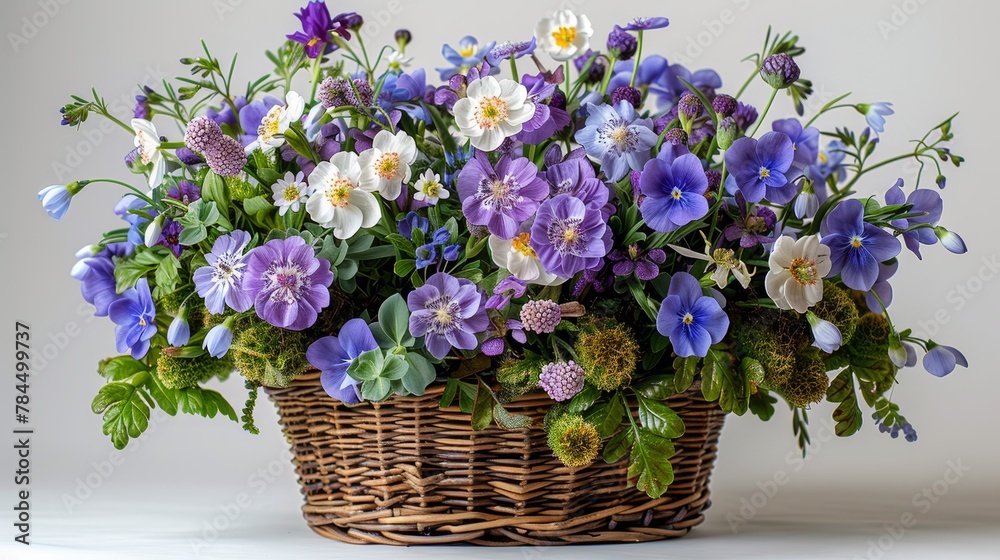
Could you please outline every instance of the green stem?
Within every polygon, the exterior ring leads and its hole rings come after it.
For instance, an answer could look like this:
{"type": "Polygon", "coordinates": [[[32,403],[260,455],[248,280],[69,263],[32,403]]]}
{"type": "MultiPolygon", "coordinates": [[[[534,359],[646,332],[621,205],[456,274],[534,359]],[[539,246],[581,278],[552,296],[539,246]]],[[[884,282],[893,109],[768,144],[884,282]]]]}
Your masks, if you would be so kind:
{"type": "Polygon", "coordinates": [[[519,82],[519,76],[515,57],[511,56],[509,60],[510,64],[510,67],[512,75],[512,79],[519,82]]]}
{"type": "Polygon", "coordinates": [[[605,94],[606,95],[609,84],[613,74],[613,69],[617,61],[617,57],[612,56],[609,60],[609,64],[605,71],[604,79],[602,81],[600,92],[602,99],[605,94]]]}
{"type": "Polygon", "coordinates": [[[312,69],[312,83],[310,97],[310,103],[315,102],[315,97],[319,82],[319,78],[321,71],[321,62],[322,56],[318,56],[313,60],[312,69]]]}
{"type": "MultiPolygon", "coordinates": [[[[643,30],[638,30],[637,47],[633,71],[630,81],[630,87],[634,88],[641,59],[643,44],[643,30]]],[[[608,68],[609,73],[613,68],[608,68]]]]}
{"type": "Polygon", "coordinates": [[[133,192],[136,196],[152,205],[153,205],[153,201],[144,193],[133,186],[122,181],[111,179],[100,178],[98,179],[92,179],[84,181],[80,181],[81,185],[85,185],[91,183],[108,183],[122,186],[133,192]]]}
{"type": "Polygon", "coordinates": [[[748,137],[754,137],[764,120],[771,107],[774,100],[777,94],[778,89],[772,87],[772,91],[763,111],[760,115],[752,133],[748,137]]]}
{"type": "Polygon", "coordinates": [[[750,75],[737,92],[734,98],[739,99],[746,89],[757,75],[759,71],[759,69],[755,67],[755,70],[750,75]]]}

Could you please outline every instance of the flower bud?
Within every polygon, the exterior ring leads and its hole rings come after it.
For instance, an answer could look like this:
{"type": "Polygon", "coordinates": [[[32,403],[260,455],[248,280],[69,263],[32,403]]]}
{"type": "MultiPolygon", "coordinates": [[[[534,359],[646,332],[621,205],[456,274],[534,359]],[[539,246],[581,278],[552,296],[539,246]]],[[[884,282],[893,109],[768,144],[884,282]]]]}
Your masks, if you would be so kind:
{"type": "Polygon", "coordinates": [[[165,214],[159,214],[148,224],[145,231],[144,240],[146,247],[152,247],[157,243],[162,232],[162,229],[165,218],[165,214]]]}
{"type": "Polygon", "coordinates": [[[718,124],[716,138],[718,146],[723,150],[727,150],[740,135],[739,126],[735,118],[730,116],[722,119],[718,124]]]}
{"type": "Polygon", "coordinates": [[[738,104],[737,100],[731,96],[723,94],[724,95],[718,95],[712,102],[713,109],[719,116],[724,117],[732,116],[737,108],[738,104]]]}
{"type": "Polygon", "coordinates": [[[408,44],[412,41],[412,35],[410,31],[406,29],[400,29],[395,32],[394,37],[396,42],[399,47],[400,51],[403,51],[408,44]]]}
{"type": "Polygon", "coordinates": [[[786,53],[777,53],[766,58],[760,70],[760,74],[764,81],[774,89],[783,89],[788,87],[797,81],[800,75],[800,70],[797,64],[791,56],[786,53]]]}

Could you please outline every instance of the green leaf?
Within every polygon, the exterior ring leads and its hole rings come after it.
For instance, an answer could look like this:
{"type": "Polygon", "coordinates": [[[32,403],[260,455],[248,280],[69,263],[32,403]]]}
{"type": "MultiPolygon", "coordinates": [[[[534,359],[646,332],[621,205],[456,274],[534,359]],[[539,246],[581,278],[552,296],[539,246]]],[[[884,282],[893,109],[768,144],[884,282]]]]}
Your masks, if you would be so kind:
{"type": "Polygon", "coordinates": [[[109,436],[114,446],[118,449],[123,449],[127,444],[130,438],[137,438],[147,429],[150,416],[150,409],[141,395],[142,390],[131,384],[114,382],[103,386],[92,403],[92,410],[96,413],[103,413],[103,433],[109,436]]]}
{"type": "Polygon", "coordinates": [[[725,350],[710,348],[704,360],[702,371],[702,379],[703,393],[709,401],[716,400],[708,397],[709,393],[706,393],[706,384],[710,386],[711,393],[716,394],[721,408],[726,411],[741,415],[747,411],[750,392],[749,380],[740,372],[733,369],[732,364],[733,357],[725,350]]]}
{"type": "Polygon", "coordinates": [[[850,436],[859,431],[863,423],[863,415],[858,406],[856,394],[854,389],[853,374],[849,368],[841,372],[834,380],[828,390],[827,400],[840,403],[833,413],[833,419],[837,422],[835,426],[835,433],[842,437],[850,436]]]}
{"type": "Polygon", "coordinates": [[[235,422],[239,422],[236,412],[220,393],[215,391],[198,387],[193,387],[177,391],[178,408],[184,413],[206,417],[213,418],[220,413],[235,422]]]}
{"type": "Polygon", "coordinates": [[[749,409],[753,414],[757,416],[762,420],[767,421],[773,416],[775,410],[773,404],[777,402],[777,398],[773,397],[764,389],[758,387],[758,392],[750,397],[749,402],[749,409]]]}
{"type": "Polygon", "coordinates": [[[656,433],[661,436],[672,439],[680,437],[684,433],[685,427],[683,422],[679,416],[665,404],[659,401],[644,398],[636,394],[639,406],[638,413],[640,422],[644,428],[656,433]]]}
{"type": "Polygon", "coordinates": [[[386,235],[386,240],[390,242],[400,253],[406,256],[415,257],[415,246],[412,241],[397,233],[386,235]]]}
{"type": "Polygon", "coordinates": [[[391,353],[386,355],[382,370],[379,377],[392,381],[397,380],[402,380],[409,370],[409,365],[404,357],[399,354],[391,353]]]}
{"type": "Polygon", "coordinates": [[[533,422],[531,416],[512,414],[499,404],[495,404],[493,410],[493,416],[498,426],[504,429],[509,430],[521,429],[530,427],[533,422]]]}
{"type": "Polygon", "coordinates": [[[287,387],[299,372],[292,370],[280,369],[275,367],[268,361],[265,365],[264,375],[262,381],[264,385],[274,387],[287,387]]]}
{"type": "Polygon", "coordinates": [[[180,263],[178,259],[171,253],[161,260],[159,266],[155,269],[154,278],[156,285],[152,295],[156,299],[172,293],[175,291],[180,280],[178,270],[180,263]]]}
{"type": "Polygon", "coordinates": [[[752,385],[760,385],[764,379],[765,371],[762,365],[759,361],[748,357],[744,357],[741,362],[741,368],[745,376],[752,385]]]}
{"type": "Polygon", "coordinates": [[[565,412],[570,413],[579,414],[589,409],[600,396],[600,391],[591,385],[585,385],[584,389],[575,395],[569,402],[566,407],[565,412]]]}
{"type": "Polygon", "coordinates": [[[407,373],[402,379],[402,383],[405,389],[410,393],[417,396],[423,395],[427,388],[436,378],[436,371],[434,367],[427,359],[420,355],[415,353],[407,353],[405,359],[409,367],[407,373]]]}
{"type": "Polygon", "coordinates": [[[101,361],[98,368],[98,373],[110,381],[121,381],[141,371],[149,371],[149,367],[144,363],[126,355],[112,358],[101,361]]]}
{"type": "Polygon", "coordinates": [[[641,380],[633,385],[633,390],[638,394],[644,397],[654,399],[665,399],[676,394],[675,385],[675,374],[659,374],[642,378],[641,380]]]}
{"type": "Polygon", "coordinates": [[[367,380],[362,383],[361,391],[363,397],[367,400],[376,402],[384,400],[390,393],[392,389],[392,382],[388,379],[381,376],[376,378],[367,380]]]}
{"type": "Polygon", "coordinates": [[[178,411],[178,407],[176,390],[165,387],[157,374],[156,370],[151,370],[148,381],[146,382],[145,386],[151,396],[160,408],[170,416],[175,416],[178,411]]]}
{"type": "Polygon", "coordinates": [[[492,390],[480,380],[477,388],[474,402],[472,408],[472,426],[474,430],[482,430],[489,426],[493,419],[493,406],[495,402],[492,390]]]}
{"type": "Polygon", "coordinates": [[[611,464],[616,463],[628,454],[634,440],[633,430],[627,429],[619,432],[611,437],[605,445],[603,453],[603,458],[606,463],[611,464]]]}
{"type": "Polygon", "coordinates": [[[675,359],[673,365],[675,370],[674,381],[674,387],[677,393],[682,393],[688,390],[693,383],[698,365],[701,360],[697,357],[692,356],[684,358],[679,357],[675,359]]]}
{"type": "Polygon", "coordinates": [[[440,408],[446,408],[451,407],[458,393],[460,381],[453,378],[447,380],[439,405],[440,408]]]}
{"type": "Polygon", "coordinates": [[[195,245],[206,239],[208,234],[207,228],[203,224],[199,224],[192,226],[185,226],[178,238],[178,242],[182,245],[195,245]]]}
{"type": "Polygon", "coordinates": [[[255,215],[268,212],[276,207],[265,197],[265,196],[261,195],[244,200],[243,203],[244,211],[248,214],[255,215]]]}
{"type": "Polygon", "coordinates": [[[401,345],[404,340],[409,337],[408,324],[410,315],[406,301],[401,294],[397,293],[391,296],[383,302],[378,311],[378,321],[385,334],[398,344],[401,345]]]}
{"type": "Polygon", "coordinates": [[[359,381],[369,381],[378,378],[381,374],[385,359],[382,350],[377,348],[362,353],[352,362],[347,371],[348,375],[352,378],[359,381]]]}
{"type": "Polygon", "coordinates": [[[139,279],[145,276],[159,265],[161,258],[158,254],[150,250],[136,252],[133,258],[120,260],[116,265],[114,271],[114,275],[116,282],[116,289],[117,293],[121,293],[134,286],[139,279]]]}
{"type": "Polygon", "coordinates": [[[414,259],[402,259],[396,261],[394,265],[394,273],[399,277],[405,277],[411,274],[415,270],[416,262],[414,259]]]}
{"type": "Polygon", "coordinates": [[[659,498],[664,494],[674,478],[672,466],[668,459],[674,454],[675,450],[670,440],[644,428],[639,428],[635,433],[635,440],[632,447],[630,464],[628,470],[629,483],[635,486],[638,490],[646,492],[649,497],[655,499],[659,498]]]}
{"type": "Polygon", "coordinates": [[[623,422],[626,412],[624,405],[622,403],[623,399],[616,395],[608,402],[596,406],[585,416],[585,420],[595,426],[602,438],[608,437],[615,433],[623,422]]]}

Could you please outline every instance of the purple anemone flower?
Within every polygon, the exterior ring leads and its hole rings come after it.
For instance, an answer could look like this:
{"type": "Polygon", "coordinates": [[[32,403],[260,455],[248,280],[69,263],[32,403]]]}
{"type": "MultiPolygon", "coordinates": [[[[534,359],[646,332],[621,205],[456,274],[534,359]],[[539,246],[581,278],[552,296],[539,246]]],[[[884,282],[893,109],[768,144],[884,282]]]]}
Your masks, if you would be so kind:
{"type": "Polygon", "coordinates": [[[545,270],[562,278],[570,278],[577,273],[600,265],[611,248],[612,232],[604,220],[600,210],[586,205],[583,201],[568,194],[560,194],[546,201],[540,206],[531,228],[530,245],[535,251],[545,270]]]}
{"type": "Polygon", "coordinates": [[[665,17],[636,17],[625,26],[622,28],[631,31],[637,31],[666,28],[669,24],[669,19],[665,17]]]}
{"type": "MultiPolygon", "coordinates": [[[[593,166],[587,158],[583,148],[578,148],[567,155],[565,159],[559,161],[558,156],[553,154],[552,162],[547,164],[547,169],[544,175],[551,187],[550,192],[552,197],[561,194],[569,194],[579,199],[589,206],[600,208],[605,219],[609,219],[614,212],[614,206],[610,202],[611,191],[608,185],[598,179],[593,166]]],[[[546,157],[548,161],[549,154],[547,152],[546,157]]]]}
{"type": "Polygon", "coordinates": [[[729,318],[714,297],[704,295],[702,287],[694,276],[684,272],[678,272],[671,278],[667,296],[662,303],[656,319],[657,332],[669,338],[674,351],[679,357],[705,357],[711,345],[720,342],[726,334],[729,327],[729,318]]]}
{"type": "Polygon", "coordinates": [[[938,240],[933,228],[941,218],[943,207],[942,199],[938,193],[930,189],[916,189],[904,198],[902,189],[903,179],[899,179],[885,194],[885,202],[890,205],[909,204],[913,206],[909,213],[922,213],[923,215],[902,219],[893,220],[892,225],[901,230],[921,224],[926,226],[901,233],[907,248],[921,260],[920,245],[934,245],[938,240]]]}
{"type": "MultiPolygon", "coordinates": [[[[232,106],[225,102],[220,109],[209,107],[206,111],[206,116],[221,126],[228,125],[231,129],[235,130],[238,116],[233,110],[232,106]]],[[[233,104],[237,113],[249,103],[245,96],[240,95],[233,99],[233,104]]]]}
{"type": "Polygon", "coordinates": [[[101,317],[108,315],[110,305],[120,297],[116,290],[116,281],[114,275],[114,264],[110,257],[101,254],[81,260],[86,269],[79,277],[81,284],[81,292],[84,300],[95,306],[94,316],[101,317]]]}
{"type": "Polygon", "coordinates": [[[650,158],[650,149],[656,144],[658,137],[653,131],[652,119],[646,118],[639,118],[634,107],[628,101],[622,100],[616,106],[587,104],[588,115],[585,127],[577,132],[575,138],[586,150],[587,154],[599,161],[603,172],[611,182],[617,182],[627,175],[630,170],[640,171],[650,158]]]}
{"type": "Polygon", "coordinates": [[[814,127],[803,128],[798,119],[794,118],[775,120],[772,124],[772,131],[783,133],[789,137],[792,142],[794,154],[793,165],[802,170],[816,163],[819,152],[819,144],[820,130],[814,127]]]}
{"type": "Polygon", "coordinates": [[[462,350],[474,350],[478,345],[476,334],[486,331],[490,325],[485,306],[485,297],[470,280],[456,278],[446,273],[438,272],[430,277],[424,285],[409,293],[407,297],[407,304],[411,314],[409,321],[409,332],[416,337],[423,336],[425,345],[429,353],[437,359],[442,359],[454,348],[462,350]]]}
{"type": "Polygon", "coordinates": [[[860,200],[852,199],[840,203],[826,216],[821,225],[822,243],[830,247],[832,264],[830,275],[841,274],[844,284],[852,289],[866,291],[871,290],[879,276],[879,264],[895,257],[900,253],[901,245],[899,240],[875,225],[864,222],[864,206],[860,200]]]}
{"type": "Polygon", "coordinates": [[[312,0],[295,15],[301,22],[302,30],[286,36],[289,39],[303,45],[306,55],[310,58],[316,58],[335,49],[336,45],[330,40],[330,33],[335,32],[346,40],[350,39],[348,27],[356,17],[355,13],[344,13],[332,18],[324,1],[318,0],[312,0]]]}
{"type": "Polygon", "coordinates": [[[475,157],[464,166],[457,180],[457,190],[462,203],[463,214],[470,224],[486,226],[492,234],[503,239],[512,239],[518,232],[519,226],[534,214],[539,204],[549,193],[548,184],[540,177],[534,164],[527,158],[512,159],[508,156],[501,157],[494,169],[486,153],[477,150],[475,157]]]}
{"type": "Polygon", "coordinates": [[[236,230],[230,234],[221,236],[215,241],[211,252],[206,255],[207,265],[194,270],[193,279],[197,292],[205,301],[206,307],[211,314],[220,314],[224,312],[226,305],[238,312],[248,311],[253,304],[253,300],[244,290],[243,283],[245,270],[244,251],[250,240],[250,234],[244,231],[236,230]]]}
{"type": "Polygon", "coordinates": [[[639,280],[651,281],[660,275],[660,266],[665,262],[667,257],[666,252],[661,249],[642,250],[634,243],[625,251],[614,249],[608,256],[608,260],[613,261],[612,271],[615,276],[624,277],[630,276],[634,273],[639,280]]]}
{"type": "Polygon", "coordinates": [[[247,104],[239,110],[239,120],[243,133],[240,138],[241,142],[244,147],[257,140],[258,136],[257,131],[263,119],[274,106],[280,105],[284,105],[284,101],[274,96],[267,95],[260,99],[247,104]]]}
{"type": "Polygon", "coordinates": [[[272,325],[290,330],[301,331],[313,325],[322,309],[329,305],[330,297],[328,289],[333,280],[330,262],[315,256],[313,248],[300,237],[293,236],[285,239],[274,239],[252,250],[247,256],[246,271],[242,282],[244,291],[254,298],[254,306],[258,316],[272,325]]]}
{"type": "MultiPolygon", "coordinates": [[[[640,207],[643,219],[653,230],[661,232],[671,232],[708,214],[709,205],[705,196],[708,186],[708,181],[700,160],[696,155],[688,153],[670,160],[659,156],[645,163],[640,179],[640,188],[645,197],[640,207]]],[[[663,150],[667,153],[673,150],[663,150]]]]}
{"type": "Polygon", "coordinates": [[[358,404],[363,400],[360,391],[360,382],[349,376],[347,372],[353,361],[365,352],[377,349],[378,345],[369,326],[363,319],[356,318],[348,321],[341,327],[338,336],[328,336],[318,339],[309,346],[306,352],[306,357],[309,363],[321,371],[320,381],[328,395],[348,405],[358,404]]]}
{"type": "Polygon", "coordinates": [[[795,152],[792,141],[786,134],[779,132],[770,132],[763,135],[759,140],[747,137],[737,139],[725,153],[725,162],[733,177],[737,186],[748,202],[758,202],[765,198],[777,204],[785,204],[793,199],[797,191],[797,187],[791,180],[790,172],[793,168],[795,152]]]}
{"type": "Polygon", "coordinates": [[[771,243],[777,238],[772,234],[778,218],[773,211],[765,206],[756,206],[752,210],[748,210],[746,201],[742,192],[738,190],[735,195],[735,203],[740,216],[731,224],[727,225],[723,232],[728,241],[734,241],[739,239],[741,248],[750,248],[760,244],[766,245],[771,243]]]}
{"type": "Polygon", "coordinates": [[[937,377],[943,377],[951,373],[957,365],[968,368],[968,362],[965,356],[957,349],[949,346],[934,344],[923,357],[923,366],[928,372],[937,377]]]}
{"type": "Polygon", "coordinates": [[[128,289],[122,293],[120,298],[110,304],[108,311],[108,316],[116,325],[116,345],[118,353],[129,351],[132,357],[138,360],[144,357],[150,348],[150,340],[157,332],[155,321],[156,312],[155,307],[146,278],[140,278],[134,287],[128,289]]]}

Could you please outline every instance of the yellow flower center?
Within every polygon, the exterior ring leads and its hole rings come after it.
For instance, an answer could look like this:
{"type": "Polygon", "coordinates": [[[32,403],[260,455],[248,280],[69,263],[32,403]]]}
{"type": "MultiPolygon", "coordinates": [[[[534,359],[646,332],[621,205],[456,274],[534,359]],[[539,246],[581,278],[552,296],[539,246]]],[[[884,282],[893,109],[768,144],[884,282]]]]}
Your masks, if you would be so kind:
{"type": "Polygon", "coordinates": [[[575,228],[570,227],[566,229],[563,233],[563,238],[564,242],[568,244],[574,242],[577,237],[577,232],[575,228]]]}
{"type": "Polygon", "coordinates": [[[564,49],[572,45],[576,39],[577,31],[574,27],[560,27],[552,32],[553,39],[558,47],[564,49]]]}
{"type": "Polygon", "coordinates": [[[680,200],[682,197],[683,192],[678,188],[676,187],[672,190],[671,194],[672,198],[676,200],[680,200]]]}
{"type": "Polygon", "coordinates": [[[267,141],[280,134],[280,119],[285,107],[277,106],[273,106],[268,112],[263,119],[257,130],[259,138],[263,141],[267,141]]]}
{"type": "Polygon", "coordinates": [[[448,325],[454,321],[452,314],[448,306],[444,306],[438,308],[435,312],[435,319],[439,324],[444,325],[448,325]]]}
{"type": "Polygon", "coordinates": [[[306,45],[308,47],[313,47],[320,42],[319,38],[314,37],[309,40],[306,45]]]}
{"type": "Polygon", "coordinates": [[[146,322],[145,318],[140,318],[139,321],[139,325],[142,326],[147,326],[147,320],[146,322]]]}
{"type": "Polygon", "coordinates": [[[400,158],[397,152],[385,152],[376,159],[375,164],[376,174],[381,178],[387,180],[394,178],[400,170],[400,158]]]}
{"type": "Polygon", "coordinates": [[[337,208],[344,208],[349,204],[350,194],[354,187],[350,180],[342,178],[335,178],[330,181],[326,192],[326,196],[331,205],[337,208]]]}
{"type": "Polygon", "coordinates": [[[432,198],[438,198],[441,192],[442,186],[439,182],[435,181],[424,181],[420,188],[421,192],[423,192],[425,196],[432,198]]]}
{"type": "Polygon", "coordinates": [[[851,239],[851,244],[853,248],[857,249],[861,248],[863,244],[862,241],[859,237],[856,236],[851,239]]]}
{"type": "Polygon", "coordinates": [[[620,146],[624,144],[628,138],[629,134],[627,129],[624,127],[617,127],[611,131],[611,137],[614,143],[620,146]]]}
{"type": "Polygon", "coordinates": [[[530,236],[530,232],[523,232],[512,239],[512,249],[526,256],[533,258],[537,256],[534,250],[529,246],[530,236]]]}
{"type": "Polygon", "coordinates": [[[793,258],[789,266],[789,272],[794,280],[801,285],[811,285],[816,283],[819,279],[818,272],[814,261],[802,258],[793,258]]]}
{"type": "Polygon", "coordinates": [[[282,194],[283,199],[288,202],[293,202],[297,200],[300,196],[300,192],[296,184],[290,184],[283,189],[282,194]]]}
{"type": "Polygon", "coordinates": [[[494,128],[508,117],[507,102],[498,96],[484,97],[479,102],[476,114],[476,120],[479,127],[488,130],[494,128]]]}
{"type": "Polygon", "coordinates": [[[474,56],[476,52],[478,45],[476,44],[471,44],[460,48],[458,52],[461,56],[466,58],[474,56]]]}
{"type": "Polygon", "coordinates": [[[686,313],[683,319],[684,324],[689,325],[693,323],[694,319],[693,315],[690,313],[686,313]]]}
{"type": "Polygon", "coordinates": [[[828,157],[825,153],[821,152],[820,152],[818,157],[820,162],[826,164],[824,163],[828,163],[828,157]]]}
{"type": "Polygon", "coordinates": [[[771,176],[771,172],[769,169],[765,167],[761,167],[759,171],[759,178],[761,179],[765,179],[771,176]]]}

